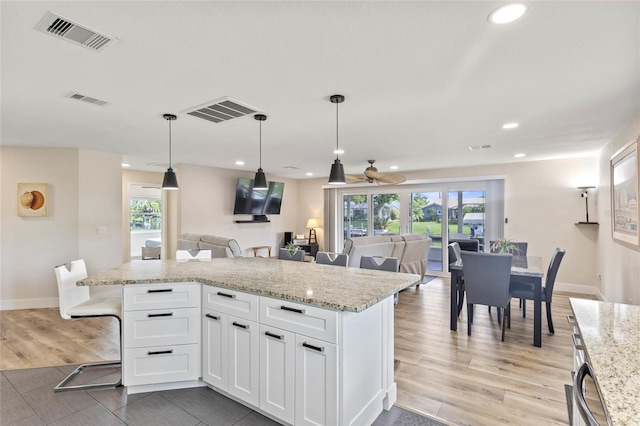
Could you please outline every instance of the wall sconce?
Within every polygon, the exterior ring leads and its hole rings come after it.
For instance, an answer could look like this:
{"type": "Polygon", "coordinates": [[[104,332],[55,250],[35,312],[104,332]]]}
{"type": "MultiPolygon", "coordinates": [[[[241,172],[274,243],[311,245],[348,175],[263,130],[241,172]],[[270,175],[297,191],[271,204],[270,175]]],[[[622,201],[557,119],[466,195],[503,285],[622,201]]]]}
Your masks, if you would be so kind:
{"type": "Polygon", "coordinates": [[[589,219],[588,201],[589,195],[589,189],[594,189],[597,187],[593,186],[582,186],[577,188],[581,191],[581,197],[585,199],[586,221],[581,221],[576,224],[598,224],[598,222],[591,222],[589,219]]]}
{"type": "Polygon", "coordinates": [[[317,244],[316,232],[314,228],[318,228],[319,226],[318,220],[314,218],[311,218],[307,220],[306,228],[310,228],[309,239],[309,244],[317,244]]]}

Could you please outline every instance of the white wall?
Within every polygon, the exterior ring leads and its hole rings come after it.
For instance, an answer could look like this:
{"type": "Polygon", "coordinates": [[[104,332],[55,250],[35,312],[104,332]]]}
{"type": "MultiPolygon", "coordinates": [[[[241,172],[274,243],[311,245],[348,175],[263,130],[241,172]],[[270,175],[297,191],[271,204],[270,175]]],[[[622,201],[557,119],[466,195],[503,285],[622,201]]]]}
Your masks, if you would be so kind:
{"type": "Polygon", "coordinates": [[[597,271],[602,277],[598,287],[601,298],[611,302],[626,303],[640,305],[640,248],[627,246],[614,241],[612,237],[611,216],[611,200],[609,167],[611,156],[619,149],[627,143],[640,137],[640,115],[632,120],[601,152],[599,157],[600,181],[598,185],[598,217],[600,217],[597,271]]]}
{"type": "MultiPolygon", "coordinates": [[[[180,202],[179,216],[180,226],[179,233],[201,233],[233,238],[237,240],[245,256],[253,256],[252,246],[268,245],[272,247],[272,256],[276,256],[278,248],[282,246],[284,231],[301,232],[305,229],[299,227],[298,211],[300,204],[298,200],[298,181],[280,177],[267,173],[267,180],[285,182],[282,206],[280,215],[269,215],[270,223],[235,223],[236,220],[248,220],[252,217],[248,215],[233,215],[236,184],[239,177],[253,178],[254,174],[241,171],[197,166],[182,164],[180,168],[179,192],[180,202]]],[[[263,251],[260,255],[265,255],[263,251]]]]}
{"type": "Polygon", "coordinates": [[[0,224],[2,253],[0,279],[1,309],[13,309],[57,306],[57,287],[53,270],[55,266],[81,257],[85,259],[91,272],[120,264],[122,244],[120,236],[121,221],[120,192],[120,157],[113,154],[74,149],[40,148],[25,148],[2,146],[0,188],[2,199],[0,224]],[[19,182],[48,183],[49,217],[17,217],[17,186],[19,182]],[[97,236],[96,229],[98,225],[107,226],[106,236],[97,236]]]}

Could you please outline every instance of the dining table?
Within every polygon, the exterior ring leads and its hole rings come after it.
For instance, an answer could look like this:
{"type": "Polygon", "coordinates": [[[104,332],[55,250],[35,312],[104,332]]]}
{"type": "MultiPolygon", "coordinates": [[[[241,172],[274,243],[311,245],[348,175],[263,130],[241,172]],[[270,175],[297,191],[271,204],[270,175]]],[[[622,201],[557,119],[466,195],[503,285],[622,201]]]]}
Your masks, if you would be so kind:
{"type": "MultiPolygon", "coordinates": [[[[513,256],[511,270],[510,283],[527,283],[533,285],[534,291],[534,328],[533,345],[537,347],[541,347],[541,329],[542,285],[542,281],[544,273],[542,258],[538,256],[513,256]]],[[[459,292],[457,283],[462,281],[463,275],[463,268],[462,259],[450,264],[451,273],[450,306],[450,329],[457,332],[458,308],[459,297],[465,296],[459,292]]]]}

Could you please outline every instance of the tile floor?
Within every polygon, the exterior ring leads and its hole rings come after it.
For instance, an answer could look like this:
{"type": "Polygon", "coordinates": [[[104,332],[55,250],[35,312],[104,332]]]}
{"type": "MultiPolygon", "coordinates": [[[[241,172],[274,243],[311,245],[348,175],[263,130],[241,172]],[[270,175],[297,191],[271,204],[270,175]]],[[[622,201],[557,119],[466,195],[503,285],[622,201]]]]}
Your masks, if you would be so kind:
{"type": "MultiPolygon", "coordinates": [[[[249,426],[278,425],[274,421],[206,387],[128,395],[123,388],[112,389],[53,392],[52,388],[73,370],[74,366],[65,366],[3,371],[0,375],[0,425],[36,425],[75,426],[148,425],[249,426]]],[[[442,424],[394,406],[389,412],[384,411],[373,425],[379,426],[403,425],[438,426],[442,424]]],[[[96,369],[84,371],[73,384],[100,381],[115,381],[120,371],[113,369],[96,369]]]]}

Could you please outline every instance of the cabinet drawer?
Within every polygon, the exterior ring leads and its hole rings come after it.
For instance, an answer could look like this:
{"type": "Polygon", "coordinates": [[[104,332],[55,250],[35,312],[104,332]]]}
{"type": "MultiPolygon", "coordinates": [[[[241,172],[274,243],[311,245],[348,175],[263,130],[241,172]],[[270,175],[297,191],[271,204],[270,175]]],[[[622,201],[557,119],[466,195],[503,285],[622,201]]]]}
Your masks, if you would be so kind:
{"type": "Polygon", "coordinates": [[[173,308],[199,307],[199,283],[160,283],[162,284],[144,285],[125,285],[123,295],[124,311],[173,308]]]}
{"type": "Polygon", "coordinates": [[[256,322],[258,321],[258,296],[253,294],[218,287],[202,285],[202,307],[208,309],[256,322]]]}
{"type": "Polygon", "coordinates": [[[129,386],[195,380],[199,378],[199,344],[189,345],[161,346],[149,348],[124,349],[124,360],[123,364],[125,381],[124,385],[129,386]]]}
{"type": "Polygon", "coordinates": [[[337,343],[337,334],[338,312],[283,300],[264,297],[260,297],[260,323],[307,336],[333,343],[337,343]]]}
{"type": "Polygon", "coordinates": [[[200,338],[200,310],[196,308],[184,308],[180,309],[166,309],[142,311],[132,311],[124,313],[124,348],[132,348],[146,347],[170,344],[174,345],[198,343],[200,338]]]}

